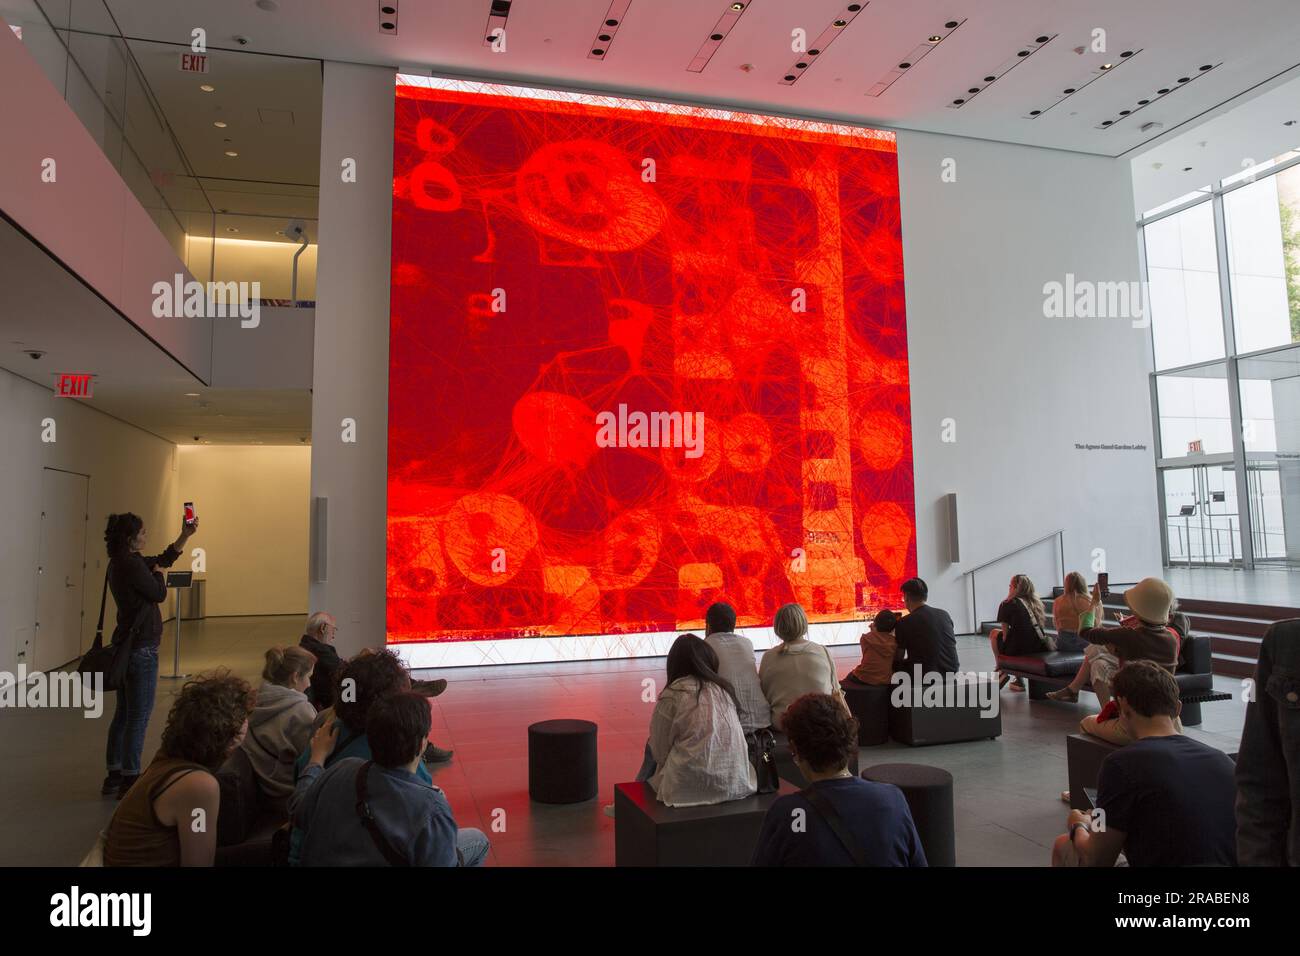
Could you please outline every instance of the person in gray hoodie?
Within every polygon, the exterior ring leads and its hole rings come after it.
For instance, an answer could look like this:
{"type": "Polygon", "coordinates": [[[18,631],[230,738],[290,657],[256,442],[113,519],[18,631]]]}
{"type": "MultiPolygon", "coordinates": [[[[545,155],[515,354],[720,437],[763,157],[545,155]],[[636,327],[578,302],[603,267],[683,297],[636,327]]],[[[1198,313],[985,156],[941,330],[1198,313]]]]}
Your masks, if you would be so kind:
{"type": "Polygon", "coordinates": [[[294,762],[310,740],[316,712],[306,694],[316,662],[314,655],[298,646],[272,647],[266,652],[262,683],[257,692],[256,707],[250,716],[248,733],[241,745],[257,776],[260,791],[269,808],[284,811],[294,788],[294,762]]]}

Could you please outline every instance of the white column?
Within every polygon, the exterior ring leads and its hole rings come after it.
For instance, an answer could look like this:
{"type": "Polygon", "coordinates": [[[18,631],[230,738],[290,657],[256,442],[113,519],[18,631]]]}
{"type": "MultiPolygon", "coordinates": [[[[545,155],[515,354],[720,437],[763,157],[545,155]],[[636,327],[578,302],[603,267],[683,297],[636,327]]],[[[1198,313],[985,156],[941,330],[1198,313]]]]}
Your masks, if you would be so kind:
{"type": "Polygon", "coordinates": [[[385,538],[389,298],[395,74],[392,68],[324,62],[319,219],[317,298],[314,344],[311,496],[328,498],[326,581],[309,582],[309,609],[333,612],[339,624],[338,650],[345,657],[385,641],[385,538]],[[343,442],[344,418],[355,421],[355,443],[343,442]],[[344,161],[355,160],[355,182],[344,181],[344,161]]]}

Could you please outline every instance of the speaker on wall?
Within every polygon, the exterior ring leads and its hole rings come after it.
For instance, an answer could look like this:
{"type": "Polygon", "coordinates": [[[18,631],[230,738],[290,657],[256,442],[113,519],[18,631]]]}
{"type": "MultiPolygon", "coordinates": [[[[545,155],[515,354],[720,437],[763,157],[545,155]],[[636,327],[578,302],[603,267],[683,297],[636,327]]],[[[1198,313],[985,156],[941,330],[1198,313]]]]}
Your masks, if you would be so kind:
{"type": "Polygon", "coordinates": [[[315,496],[312,500],[310,531],[310,564],[309,575],[312,583],[321,583],[327,581],[327,530],[328,498],[315,496]]]}
{"type": "Polygon", "coordinates": [[[949,552],[949,563],[958,563],[960,559],[957,502],[957,493],[948,493],[945,498],[947,517],[949,552]]]}

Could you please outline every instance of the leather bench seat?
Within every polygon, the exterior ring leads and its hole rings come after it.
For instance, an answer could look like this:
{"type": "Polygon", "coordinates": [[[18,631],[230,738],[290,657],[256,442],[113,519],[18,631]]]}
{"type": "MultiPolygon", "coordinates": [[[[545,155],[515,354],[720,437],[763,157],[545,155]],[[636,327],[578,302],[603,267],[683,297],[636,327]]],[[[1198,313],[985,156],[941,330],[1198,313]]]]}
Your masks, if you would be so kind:
{"type": "Polygon", "coordinates": [[[997,658],[998,665],[1003,669],[1049,677],[1073,678],[1084,662],[1084,654],[1077,652],[1068,652],[1056,651],[1016,656],[1004,655],[997,658]]]}

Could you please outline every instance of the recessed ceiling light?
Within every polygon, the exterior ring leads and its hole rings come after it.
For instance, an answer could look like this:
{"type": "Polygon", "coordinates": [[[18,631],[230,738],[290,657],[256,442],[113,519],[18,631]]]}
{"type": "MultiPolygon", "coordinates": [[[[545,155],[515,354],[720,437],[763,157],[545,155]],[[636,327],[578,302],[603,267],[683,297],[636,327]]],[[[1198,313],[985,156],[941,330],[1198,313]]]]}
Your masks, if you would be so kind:
{"type": "Polygon", "coordinates": [[[1036,38],[1035,42],[1040,44],[1048,42],[1050,38],[1045,35],[1043,35],[1036,38]]]}
{"type": "Polygon", "coordinates": [[[185,393],[185,397],[198,397],[200,393],[197,393],[191,392],[189,393],[185,393]]]}
{"type": "Polygon", "coordinates": [[[959,25],[957,21],[949,21],[945,23],[945,28],[950,29],[954,29],[959,25]]]}
{"type": "Polygon", "coordinates": [[[211,93],[215,91],[215,86],[208,84],[203,84],[199,87],[201,91],[207,93],[211,93]]]}
{"type": "Polygon", "coordinates": [[[256,6],[261,9],[268,12],[275,12],[278,8],[278,4],[277,0],[256,0],[256,6]]]}
{"type": "Polygon", "coordinates": [[[380,23],[383,30],[393,30],[397,27],[393,22],[385,21],[380,23]]]}
{"type": "Polygon", "coordinates": [[[224,121],[218,120],[213,123],[214,127],[224,129],[229,125],[224,121]]]}
{"type": "Polygon", "coordinates": [[[734,11],[740,11],[744,9],[745,4],[740,2],[736,2],[731,4],[731,9],[734,11]]]}
{"type": "Polygon", "coordinates": [[[226,231],[229,233],[238,233],[239,229],[236,227],[227,227],[226,231]]]}
{"type": "Polygon", "coordinates": [[[234,150],[226,150],[225,155],[229,157],[236,157],[240,154],[234,150]]]}
{"type": "Polygon", "coordinates": [[[935,43],[940,42],[942,38],[940,35],[932,35],[928,38],[928,42],[935,43]]]}
{"type": "Polygon", "coordinates": [[[1109,70],[1113,68],[1113,63],[1106,63],[1101,66],[1101,70],[1109,70]]]}
{"type": "Polygon", "coordinates": [[[838,19],[833,22],[832,26],[836,28],[842,28],[847,25],[847,21],[842,19],[838,19]]]}
{"type": "Polygon", "coordinates": [[[1284,121],[1283,125],[1289,127],[1296,125],[1297,120],[1292,120],[1284,121]]]}

